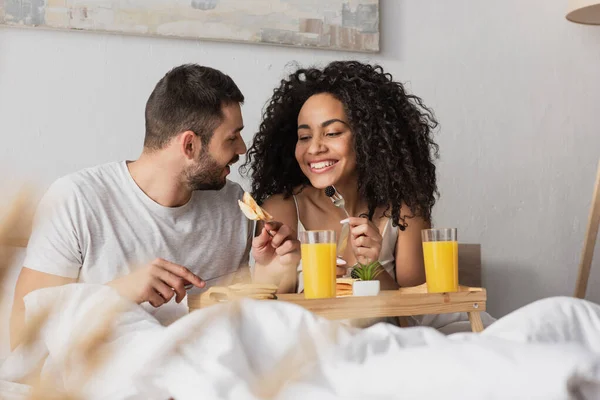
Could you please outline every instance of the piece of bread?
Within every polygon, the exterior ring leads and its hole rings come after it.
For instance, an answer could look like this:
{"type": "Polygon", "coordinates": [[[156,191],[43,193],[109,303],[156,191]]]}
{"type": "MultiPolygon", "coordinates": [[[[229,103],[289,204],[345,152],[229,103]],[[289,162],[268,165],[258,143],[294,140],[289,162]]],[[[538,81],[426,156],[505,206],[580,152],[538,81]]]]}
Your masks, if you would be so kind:
{"type": "Polygon", "coordinates": [[[257,203],[251,196],[249,193],[245,192],[243,196],[242,201],[238,200],[238,203],[241,210],[248,219],[253,220],[270,221],[274,218],[270,214],[260,207],[257,203]]]}

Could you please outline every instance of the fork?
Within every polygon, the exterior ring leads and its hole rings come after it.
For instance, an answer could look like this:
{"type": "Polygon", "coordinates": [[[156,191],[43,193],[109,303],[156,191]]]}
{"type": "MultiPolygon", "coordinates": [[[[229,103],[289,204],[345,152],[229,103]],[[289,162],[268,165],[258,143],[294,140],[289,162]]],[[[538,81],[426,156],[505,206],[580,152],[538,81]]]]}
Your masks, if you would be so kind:
{"type": "Polygon", "coordinates": [[[325,190],[325,194],[331,199],[334,205],[335,206],[343,210],[347,217],[349,218],[350,216],[345,208],[345,202],[343,198],[340,193],[336,190],[334,186],[328,186],[325,190]]]}
{"type": "MultiPolygon", "coordinates": [[[[240,274],[241,277],[243,272],[239,269],[234,271],[219,275],[215,277],[208,279],[204,280],[207,284],[215,281],[228,276],[239,274],[240,274]]],[[[185,290],[188,291],[194,289],[195,287],[193,284],[189,283],[185,285],[184,286],[185,290]]]]}
{"type": "MultiPolygon", "coordinates": [[[[333,202],[334,206],[343,210],[347,217],[347,218],[351,218],[349,214],[345,208],[345,202],[343,198],[340,193],[336,190],[334,186],[329,186],[325,188],[325,193],[330,199],[333,202]]],[[[347,245],[347,241],[349,233],[349,223],[345,221],[342,225],[340,236],[337,246],[337,257],[340,258],[344,251],[347,245]]]]}

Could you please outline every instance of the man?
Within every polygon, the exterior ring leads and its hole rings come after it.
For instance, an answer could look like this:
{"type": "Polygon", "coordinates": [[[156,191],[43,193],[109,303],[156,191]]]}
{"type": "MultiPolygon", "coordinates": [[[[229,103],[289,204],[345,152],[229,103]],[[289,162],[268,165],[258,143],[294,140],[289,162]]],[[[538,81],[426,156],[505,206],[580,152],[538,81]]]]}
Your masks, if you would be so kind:
{"type": "Polygon", "coordinates": [[[240,186],[227,180],[230,168],[246,150],[241,134],[243,123],[240,105],[245,99],[231,78],[216,70],[198,65],[183,65],[170,71],[159,81],[147,102],[145,111],[146,131],[143,151],[138,160],[111,163],[83,170],[57,180],[48,190],[39,205],[24,264],[17,283],[11,320],[11,346],[16,347],[18,335],[24,324],[24,296],[33,290],[76,282],[106,284],[154,313],[158,320],[166,324],[186,312],[181,302],[190,284],[202,289],[211,281],[236,271],[248,262],[250,247],[261,279],[276,283],[277,279],[270,271],[294,271],[299,259],[299,244],[290,228],[277,223],[270,224],[252,241],[252,226],[239,209],[237,202],[244,194],[240,186]]]}

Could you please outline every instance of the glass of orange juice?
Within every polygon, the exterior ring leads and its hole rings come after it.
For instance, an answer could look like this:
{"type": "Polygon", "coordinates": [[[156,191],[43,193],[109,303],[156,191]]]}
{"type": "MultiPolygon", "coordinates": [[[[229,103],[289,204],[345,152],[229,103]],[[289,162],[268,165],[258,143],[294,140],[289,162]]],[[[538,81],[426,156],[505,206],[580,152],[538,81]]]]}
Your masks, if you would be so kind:
{"type": "Polygon", "coordinates": [[[303,231],[299,233],[299,237],[301,244],[301,252],[305,299],[327,298],[336,298],[336,238],[335,231],[327,230],[321,231],[303,231]]]}
{"type": "Polygon", "coordinates": [[[458,291],[458,253],[457,228],[448,228],[446,229],[426,229],[421,231],[427,287],[429,293],[455,292],[458,291]]]}

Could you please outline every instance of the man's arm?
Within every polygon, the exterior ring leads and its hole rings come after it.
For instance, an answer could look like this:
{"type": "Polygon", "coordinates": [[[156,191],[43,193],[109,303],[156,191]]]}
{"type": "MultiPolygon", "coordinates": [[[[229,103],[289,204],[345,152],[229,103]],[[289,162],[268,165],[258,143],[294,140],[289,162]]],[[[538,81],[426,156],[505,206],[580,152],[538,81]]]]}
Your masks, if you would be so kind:
{"type": "Polygon", "coordinates": [[[19,275],[15,289],[13,306],[10,321],[10,338],[11,350],[14,350],[19,344],[21,337],[21,333],[25,326],[25,307],[23,299],[28,293],[38,289],[63,285],[75,282],[77,279],[63,277],[34,270],[23,267],[19,275]]]}
{"type": "Polygon", "coordinates": [[[10,321],[11,348],[15,348],[20,340],[20,335],[25,323],[25,309],[23,298],[32,291],[43,288],[62,285],[76,281],[82,264],[82,259],[80,251],[80,239],[78,233],[80,225],[80,211],[78,199],[80,198],[77,187],[68,178],[60,178],[50,186],[38,204],[33,223],[32,231],[30,236],[23,267],[19,275],[15,289],[14,300],[10,321]]]}
{"type": "MultiPolygon", "coordinates": [[[[197,287],[203,288],[206,284],[200,278],[184,267],[161,259],[157,259],[144,267],[124,276],[107,283],[107,285],[112,287],[122,296],[140,304],[147,301],[156,308],[176,297],[177,304],[186,296],[185,285],[190,283],[197,287]]],[[[16,348],[19,344],[21,333],[25,325],[25,307],[23,299],[27,294],[35,290],[50,287],[54,287],[76,282],[76,279],[46,273],[23,267],[19,275],[16,286],[10,323],[11,349],[16,348]]]]}

